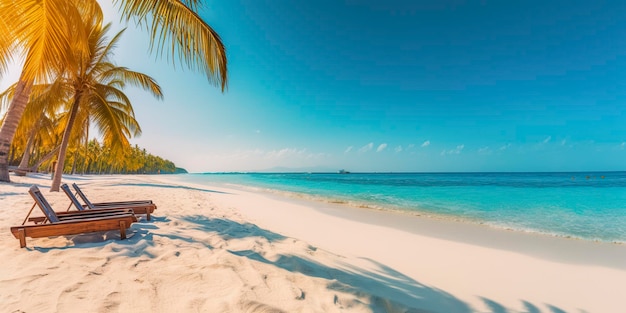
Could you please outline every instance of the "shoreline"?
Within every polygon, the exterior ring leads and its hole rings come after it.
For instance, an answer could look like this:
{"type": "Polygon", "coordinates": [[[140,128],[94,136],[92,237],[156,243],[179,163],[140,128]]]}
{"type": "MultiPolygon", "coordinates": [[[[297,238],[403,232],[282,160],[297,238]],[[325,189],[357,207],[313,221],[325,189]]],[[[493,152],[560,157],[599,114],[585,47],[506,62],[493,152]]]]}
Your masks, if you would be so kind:
{"type": "MultiPolygon", "coordinates": [[[[129,240],[119,240],[115,231],[101,238],[91,235],[66,236],[28,240],[28,247],[22,250],[6,228],[20,223],[32,202],[25,192],[32,183],[43,189],[50,184],[49,177],[37,176],[15,179],[16,184],[0,184],[0,206],[15,208],[0,211],[1,241],[0,258],[6,265],[0,269],[0,301],[11,311],[41,312],[136,311],[168,312],[172,310],[214,312],[460,312],[618,312],[626,309],[620,295],[626,277],[625,246],[501,231],[482,226],[399,215],[286,198],[278,195],[181,182],[166,176],[64,176],[64,182],[78,182],[89,198],[105,201],[146,198],[154,200],[158,207],[151,223],[142,219],[131,226],[129,240]]],[[[45,191],[44,195],[57,210],[69,203],[64,194],[45,191]]]]}
{"type": "Polygon", "coordinates": [[[279,202],[293,203],[299,206],[312,208],[322,213],[346,220],[399,230],[417,235],[458,242],[490,248],[521,253],[556,261],[576,261],[581,264],[604,266],[626,270],[626,245],[620,242],[597,241],[574,237],[570,237],[534,231],[527,232],[515,229],[507,229],[466,219],[435,215],[425,215],[413,214],[409,211],[381,209],[355,206],[348,203],[335,203],[312,197],[300,197],[300,193],[243,185],[228,184],[220,187],[231,192],[236,191],[255,194],[270,198],[279,202]]]}
{"type": "MultiPolygon", "coordinates": [[[[328,196],[318,196],[302,192],[297,192],[258,186],[233,183],[218,182],[214,184],[223,188],[239,190],[256,193],[265,193],[281,197],[287,200],[302,201],[305,203],[310,203],[315,206],[338,206],[351,209],[379,212],[382,214],[389,214],[447,222],[466,224],[489,228],[494,230],[519,233],[537,236],[543,236],[595,243],[618,245],[626,245],[626,240],[606,240],[595,238],[590,238],[569,234],[545,231],[540,229],[534,229],[502,225],[489,221],[482,220],[478,218],[465,217],[451,214],[437,213],[416,209],[408,209],[397,206],[380,204],[372,202],[345,200],[339,197],[335,198],[328,196]]],[[[184,181],[175,180],[181,183],[187,183],[184,181]]],[[[342,214],[339,210],[336,214],[342,214]]],[[[411,228],[406,228],[409,232],[411,228]]],[[[201,182],[196,184],[203,185],[201,182]]]]}
{"type": "MultiPolygon", "coordinates": [[[[242,198],[253,198],[252,202],[264,203],[269,199],[279,210],[259,211],[247,202],[239,202],[234,197],[221,203],[229,206],[236,207],[260,225],[294,237],[304,239],[326,249],[357,255],[365,255],[382,260],[412,277],[423,277],[424,273],[416,270],[415,264],[406,264],[406,260],[424,258],[420,251],[393,251],[393,247],[403,250],[397,243],[386,243],[375,236],[361,236],[373,230],[383,233],[384,238],[395,237],[423,244],[429,255],[423,266],[441,271],[440,263],[458,269],[457,274],[462,277],[472,277],[471,281],[480,284],[484,278],[471,272],[481,273],[492,279],[496,276],[512,280],[507,282],[501,282],[501,287],[509,287],[513,283],[528,284],[526,275],[534,280],[535,289],[545,278],[537,276],[535,266],[552,268],[543,274],[553,278],[542,292],[564,292],[570,288],[557,282],[568,281],[570,275],[586,280],[581,273],[561,274],[559,267],[578,267],[584,272],[584,268],[606,268],[626,275],[626,246],[619,244],[582,240],[541,234],[502,230],[477,224],[415,216],[408,219],[404,216],[328,203],[286,197],[280,194],[223,187],[219,187],[242,198]],[[455,253],[455,249],[467,251],[467,255],[478,253],[484,265],[469,265],[462,259],[467,256],[462,253],[455,253]],[[320,229],[307,222],[323,220],[330,225],[340,225],[333,227],[324,227],[325,234],[319,234],[320,229]],[[349,236],[342,229],[345,223],[350,224],[350,229],[357,229],[356,233],[349,236]],[[488,274],[493,266],[504,268],[501,272],[488,274]],[[498,263],[482,259],[486,255],[491,255],[498,263]],[[342,236],[349,238],[337,243],[335,239],[342,236]],[[412,226],[415,220],[421,225],[417,230],[412,226]],[[450,251],[438,251],[441,247],[449,247],[450,251]],[[379,249],[388,244],[392,249],[379,249]],[[282,219],[291,221],[286,226],[282,219]],[[351,242],[350,246],[345,247],[345,241],[351,242]],[[520,271],[511,276],[511,271],[520,271]],[[399,257],[405,260],[398,262],[399,257]]],[[[614,285],[606,284],[595,288],[621,288],[614,285]]],[[[442,277],[437,275],[432,279],[441,282],[442,277]]],[[[576,293],[568,291],[567,298],[576,293]]],[[[522,308],[518,308],[519,312],[527,312],[522,308]]],[[[500,291],[488,289],[496,294],[500,291]]],[[[226,198],[226,194],[219,197],[226,198]]],[[[510,308],[511,312],[518,312],[510,308]]]]}

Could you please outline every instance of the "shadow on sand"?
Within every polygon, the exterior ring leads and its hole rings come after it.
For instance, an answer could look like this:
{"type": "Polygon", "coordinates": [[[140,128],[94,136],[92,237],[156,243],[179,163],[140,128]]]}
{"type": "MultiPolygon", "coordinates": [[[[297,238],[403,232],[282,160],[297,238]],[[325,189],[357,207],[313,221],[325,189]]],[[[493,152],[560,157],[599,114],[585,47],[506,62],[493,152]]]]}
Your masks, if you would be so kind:
{"type": "Polygon", "coordinates": [[[206,189],[190,187],[187,186],[175,185],[159,184],[151,183],[121,183],[117,184],[113,184],[109,186],[129,186],[152,187],[165,188],[184,189],[197,191],[206,192],[224,194],[228,194],[230,193],[214,190],[206,189]]]}
{"type": "MultiPolygon", "coordinates": [[[[122,248],[127,247],[137,251],[136,247],[139,243],[144,242],[152,245],[153,234],[149,231],[160,228],[152,223],[140,222],[135,222],[127,231],[127,237],[125,240],[121,240],[119,230],[113,230],[107,231],[86,233],[73,235],[67,235],[63,236],[73,243],[73,245],[67,246],[41,247],[27,247],[24,249],[31,251],[36,251],[46,253],[55,250],[78,249],[87,249],[97,247],[101,247],[115,243],[121,245],[122,248]]],[[[137,253],[128,256],[138,256],[142,253],[137,253]]]]}
{"type": "MultiPolygon", "coordinates": [[[[11,186],[22,187],[30,188],[32,186],[36,186],[40,189],[42,190],[46,190],[51,187],[50,186],[49,184],[42,184],[24,183],[16,183],[18,182],[5,183],[1,182],[0,185],[5,184],[11,184],[11,186]]],[[[21,195],[26,193],[19,193],[21,195]]]]}
{"type": "MultiPolygon", "coordinates": [[[[367,306],[374,312],[397,312],[410,313],[425,312],[460,313],[479,312],[463,301],[443,290],[425,285],[385,265],[370,259],[360,259],[363,267],[343,262],[339,256],[332,266],[326,265],[306,256],[290,254],[278,254],[269,259],[255,250],[227,250],[234,255],[270,265],[290,272],[328,280],[327,289],[368,299],[369,303],[359,303],[367,306]]],[[[116,243],[114,251],[128,257],[147,257],[151,259],[159,257],[148,252],[153,245],[154,236],[164,237],[186,243],[201,244],[208,249],[215,248],[192,237],[185,237],[174,234],[156,234],[152,231],[159,228],[156,223],[170,221],[164,217],[155,217],[152,223],[135,223],[131,226],[132,234],[125,240],[119,240],[119,232],[115,231],[69,236],[74,245],[65,247],[36,248],[27,248],[27,250],[46,253],[52,250],[83,249],[103,246],[116,243]]],[[[201,215],[181,216],[182,221],[188,222],[191,228],[214,234],[226,240],[252,238],[265,240],[270,243],[281,243],[293,239],[261,228],[252,223],[241,223],[227,219],[211,218],[201,215]]],[[[547,303],[544,310],[531,303],[521,300],[526,313],[566,313],[566,311],[547,303]]],[[[480,312],[503,313],[515,313],[502,305],[488,298],[480,297],[487,309],[480,312]]],[[[335,295],[335,305],[349,307],[355,304],[339,297],[335,295]]],[[[308,246],[306,250],[313,254],[317,252],[316,247],[308,246]]]]}
{"type": "MultiPolygon", "coordinates": [[[[478,312],[466,303],[443,290],[425,285],[385,265],[370,259],[360,259],[366,266],[362,267],[351,264],[341,262],[341,257],[332,267],[305,256],[289,254],[280,254],[269,259],[256,251],[250,250],[242,250],[236,251],[228,250],[232,254],[277,267],[291,272],[329,280],[327,288],[361,297],[368,296],[370,300],[369,306],[373,312],[440,312],[461,313],[478,312]]],[[[254,224],[246,223],[239,223],[231,220],[218,218],[212,219],[204,216],[196,215],[182,217],[181,219],[195,225],[196,229],[217,234],[226,240],[252,237],[266,240],[271,243],[278,243],[291,238],[260,228],[254,224]]],[[[480,298],[489,310],[484,312],[503,313],[514,313],[501,304],[486,298],[480,298]]],[[[548,309],[543,311],[536,306],[526,301],[521,301],[529,313],[539,312],[554,313],[563,313],[564,311],[554,306],[546,305],[548,309]]],[[[314,254],[317,249],[309,245],[309,251],[314,254]]]]}
{"type": "MultiPolygon", "coordinates": [[[[270,260],[255,251],[250,250],[230,251],[232,254],[274,266],[295,273],[300,273],[310,277],[328,279],[328,289],[350,294],[361,297],[366,296],[370,299],[369,305],[374,312],[428,312],[432,311],[468,313],[472,311],[468,305],[451,295],[441,290],[426,286],[384,265],[371,260],[365,260],[371,269],[360,268],[346,263],[340,263],[334,268],[318,262],[313,259],[291,254],[281,254],[274,260],[270,260]],[[407,311],[401,307],[412,308],[407,311]]],[[[189,216],[182,219],[188,222],[195,223],[197,229],[209,232],[214,232],[226,240],[252,237],[264,239],[271,243],[277,243],[289,239],[279,234],[260,228],[253,224],[246,223],[242,224],[231,220],[221,219],[209,219],[203,216],[189,216]]],[[[335,298],[336,305],[350,305],[346,303],[340,303],[341,299],[335,298]]],[[[310,246],[309,250],[315,253],[316,249],[310,246]]]]}

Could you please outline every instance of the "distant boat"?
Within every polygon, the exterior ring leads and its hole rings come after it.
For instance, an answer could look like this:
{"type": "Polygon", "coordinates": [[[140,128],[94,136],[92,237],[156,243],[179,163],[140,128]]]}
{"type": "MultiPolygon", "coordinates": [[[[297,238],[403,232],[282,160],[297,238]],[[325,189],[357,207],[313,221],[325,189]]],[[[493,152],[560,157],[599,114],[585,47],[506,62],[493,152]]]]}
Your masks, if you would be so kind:
{"type": "Polygon", "coordinates": [[[350,172],[343,169],[342,169],[337,172],[340,174],[349,174],[350,172]]]}

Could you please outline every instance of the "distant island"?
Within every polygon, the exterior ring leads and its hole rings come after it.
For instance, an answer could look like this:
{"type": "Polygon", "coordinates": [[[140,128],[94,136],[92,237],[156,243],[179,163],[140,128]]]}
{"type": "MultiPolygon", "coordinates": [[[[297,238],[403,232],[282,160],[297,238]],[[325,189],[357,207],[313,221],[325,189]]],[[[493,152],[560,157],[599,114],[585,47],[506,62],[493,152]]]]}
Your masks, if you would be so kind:
{"type": "Polygon", "coordinates": [[[186,174],[189,172],[186,169],[182,168],[176,167],[176,170],[175,168],[174,174],[186,174]]]}

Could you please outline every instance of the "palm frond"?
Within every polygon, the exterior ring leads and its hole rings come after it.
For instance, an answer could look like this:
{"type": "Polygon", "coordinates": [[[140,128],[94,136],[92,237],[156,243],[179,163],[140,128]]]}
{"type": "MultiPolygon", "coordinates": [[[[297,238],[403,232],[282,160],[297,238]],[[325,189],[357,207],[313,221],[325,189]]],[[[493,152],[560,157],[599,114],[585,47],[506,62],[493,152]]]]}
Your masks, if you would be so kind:
{"type": "Polygon", "coordinates": [[[91,114],[96,125],[103,135],[103,137],[128,141],[119,137],[130,137],[140,135],[141,129],[135,118],[133,109],[130,101],[122,91],[107,85],[98,85],[92,95],[93,98],[88,100],[91,114]]]}
{"type": "Polygon", "coordinates": [[[41,117],[40,122],[40,131],[37,136],[39,136],[41,141],[48,143],[52,145],[54,140],[53,139],[55,136],[53,131],[56,125],[56,120],[47,114],[43,114],[41,117]]]}
{"type": "Polygon", "coordinates": [[[15,11],[6,9],[7,1],[0,1],[0,79],[7,70],[10,63],[13,62],[13,57],[16,52],[17,48],[13,26],[10,22],[16,18],[15,11]]]}
{"type": "Polygon", "coordinates": [[[96,97],[102,98],[92,104],[92,106],[95,105],[103,104],[112,106],[114,108],[123,110],[128,114],[134,115],[134,111],[130,100],[127,96],[123,91],[112,86],[107,84],[107,85],[100,84],[96,87],[97,91],[92,95],[96,97]]]}
{"type": "MultiPolygon", "coordinates": [[[[58,79],[50,84],[44,84],[34,85],[32,88],[29,102],[26,111],[32,110],[42,112],[46,112],[51,115],[55,114],[72,94],[73,90],[63,79],[58,79]]],[[[25,112],[26,115],[29,112],[25,112]]]]}
{"type": "Polygon", "coordinates": [[[85,18],[93,19],[93,24],[98,25],[102,24],[104,18],[102,10],[98,2],[92,0],[88,1],[82,0],[74,0],[73,2],[80,15],[85,18]]]}
{"type": "Polygon", "coordinates": [[[121,79],[115,78],[110,80],[109,81],[107,84],[109,86],[118,89],[124,89],[126,86],[126,82],[121,79]]]}
{"type": "Polygon", "coordinates": [[[130,144],[127,137],[131,137],[131,134],[140,132],[140,128],[132,129],[134,125],[138,126],[138,124],[134,118],[129,116],[120,110],[116,109],[113,105],[106,105],[103,103],[97,105],[95,100],[92,100],[92,104],[95,104],[91,115],[93,121],[96,127],[101,134],[105,145],[120,148],[129,146],[130,144]]]}
{"type": "Polygon", "coordinates": [[[125,32],[126,28],[123,29],[117,33],[106,43],[107,39],[105,35],[110,28],[111,24],[105,25],[102,30],[99,36],[100,40],[98,47],[101,49],[95,54],[99,57],[93,58],[94,64],[101,64],[106,62],[108,57],[112,52],[112,51],[117,45],[120,39],[122,34],[125,32]]]}
{"type": "Polygon", "coordinates": [[[80,40],[73,41],[73,38],[81,38],[82,34],[74,27],[81,21],[79,12],[71,1],[61,0],[42,0],[38,1],[28,0],[8,1],[13,4],[13,9],[18,12],[18,20],[13,22],[16,27],[14,31],[16,38],[27,52],[22,76],[28,81],[32,79],[45,80],[51,78],[53,74],[68,65],[66,61],[71,57],[71,50],[72,42],[85,42],[80,40]]]}
{"type": "Polygon", "coordinates": [[[181,63],[193,70],[204,72],[211,83],[221,86],[223,92],[227,85],[227,62],[225,48],[220,37],[196,12],[199,1],[185,0],[116,0],[114,3],[118,3],[123,17],[128,21],[133,18],[138,25],[148,28],[151,35],[151,50],[160,55],[164,54],[170,57],[173,63],[181,63]],[[169,43],[171,49],[165,49],[169,43]]]}
{"type": "Polygon", "coordinates": [[[163,99],[162,91],[160,85],[156,81],[156,80],[148,75],[138,72],[132,71],[124,67],[115,67],[106,72],[102,73],[103,80],[107,80],[109,79],[122,81],[151,92],[157,99],[163,99]]]}
{"type": "MultiPolygon", "coordinates": [[[[93,59],[91,55],[93,52],[92,46],[96,43],[98,37],[97,33],[102,29],[103,13],[98,3],[93,0],[88,1],[72,0],[76,9],[81,17],[81,20],[71,24],[73,32],[79,33],[78,38],[85,40],[72,40],[71,42],[73,45],[72,50],[74,53],[74,59],[78,60],[82,58],[82,61],[74,64],[79,65],[87,65],[89,60],[93,59]]],[[[86,71],[86,68],[81,68],[77,71],[86,71]]]]}
{"type": "Polygon", "coordinates": [[[7,110],[10,104],[10,102],[14,95],[16,86],[17,86],[17,83],[14,83],[1,93],[0,94],[0,111],[7,110]]]}

